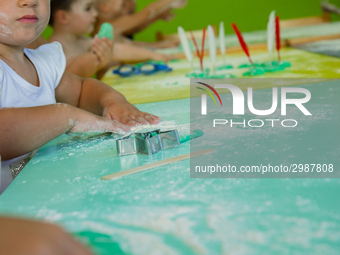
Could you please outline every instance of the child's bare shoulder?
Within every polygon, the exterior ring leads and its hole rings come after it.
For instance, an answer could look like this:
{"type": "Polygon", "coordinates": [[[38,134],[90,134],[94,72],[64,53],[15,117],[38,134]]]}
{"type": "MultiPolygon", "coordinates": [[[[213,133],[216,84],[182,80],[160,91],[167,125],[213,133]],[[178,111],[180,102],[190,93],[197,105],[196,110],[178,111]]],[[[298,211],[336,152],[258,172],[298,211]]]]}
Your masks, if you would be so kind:
{"type": "Polygon", "coordinates": [[[90,38],[83,36],[79,37],[76,41],[72,41],[68,40],[65,38],[57,36],[52,35],[49,40],[49,42],[57,41],[58,42],[62,45],[64,53],[67,59],[70,59],[86,53],[90,52],[92,48],[92,38],[90,38]]]}

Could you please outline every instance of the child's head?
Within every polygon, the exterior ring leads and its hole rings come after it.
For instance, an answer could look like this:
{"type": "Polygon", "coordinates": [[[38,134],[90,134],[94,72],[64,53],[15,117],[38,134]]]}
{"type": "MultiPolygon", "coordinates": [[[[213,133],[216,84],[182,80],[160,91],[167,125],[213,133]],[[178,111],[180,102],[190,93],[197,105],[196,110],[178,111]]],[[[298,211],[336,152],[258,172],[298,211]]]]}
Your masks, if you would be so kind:
{"type": "Polygon", "coordinates": [[[123,14],[126,15],[131,15],[135,13],[136,9],[136,4],[135,0],[123,0],[124,4],[123,2],[123,14]]]}
{"type": "Polygon", "coordinates": [[[54,28],[57,24],[61,26],[67,27],[70,32],[81,35],[84,34],[91,33],[94,27],[94,24],[96,20],[97,14],[94,4],[95,0],[51,0],[51,12],[50,23],[54,28]]]}
{"type": "Polygon", "coordinates": [[[0,44],[4,44],[14,46],[23,46],[35,40],[44,30],[47,24],[49,19],[50,9],[50,0],[0,0],[0,44]]]}
{"type": "Polygon", "coordinates": [[[109,18],[112,19],[114,19],[124,14],[124,1],[126,0],[97,0],[97,9],[99,14],[99,18],[102,15],[104,15],[109,18]]]}

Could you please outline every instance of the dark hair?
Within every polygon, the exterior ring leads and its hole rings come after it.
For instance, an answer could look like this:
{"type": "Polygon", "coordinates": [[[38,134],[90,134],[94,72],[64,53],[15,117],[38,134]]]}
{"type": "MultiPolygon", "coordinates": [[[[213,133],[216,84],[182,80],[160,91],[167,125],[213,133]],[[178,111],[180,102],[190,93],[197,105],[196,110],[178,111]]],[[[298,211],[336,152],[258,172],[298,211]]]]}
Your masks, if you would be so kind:
{"type": "Polygon", "coordinates": [[[71,9],[71,5],[77,0],[51,0],[51,11],[49,23],[52,27],[54,22],[54,17],[57,11],[61,10],[70,11],[71,9]]]}

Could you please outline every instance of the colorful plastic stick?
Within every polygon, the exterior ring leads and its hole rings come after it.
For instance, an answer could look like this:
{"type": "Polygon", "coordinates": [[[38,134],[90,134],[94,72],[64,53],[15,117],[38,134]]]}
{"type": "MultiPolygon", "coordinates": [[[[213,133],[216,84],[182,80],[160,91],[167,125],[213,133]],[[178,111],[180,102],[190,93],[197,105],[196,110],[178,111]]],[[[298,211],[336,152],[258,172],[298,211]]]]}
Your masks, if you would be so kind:
{"type": "Polygon", "coordinates": [[[255,66],[252,60],[251,59],[248,49],[247,45],[244,40],[242,35],[237,26],[235,23],[232,23],[232,26],[237,36],[241,46],[243,50],[248,57],[249,60],[254,67],[255,67],[255,66]]]}
{"type": "Polygon", "coordinates": [[[223,56],[223,60],[224,64],[226,63],[225,58],[226,50],[225,37],[225,33],[224,22],[222,22],[220,23],[219,32],[220,48],[222,56],[223,56]]]}
{"type": "Polygon", "coordinates": [[[273,57],[273,53],[275,46],[275,11],[273,11],[270,13],[269,20],[267,27],[267,47],[270,57],[271,62],[273,57]]]}
{"type": "Polygon", "coordinates": [[[279,16],[276,16],[276,47],[278,54],[278,60],[280,63],[281,59],[280,52],[281,47],[281,43],[280,28],[280,20],[279,16]]]}
{"type": "Polygon", "coordinates": [[[193,67],[193,57],[188,40],[185,33],[184,29],[182,27],[178,27],[178,32],[181,43],[182,46],[187,59],[191,64],[192,69],[193,67]]]}

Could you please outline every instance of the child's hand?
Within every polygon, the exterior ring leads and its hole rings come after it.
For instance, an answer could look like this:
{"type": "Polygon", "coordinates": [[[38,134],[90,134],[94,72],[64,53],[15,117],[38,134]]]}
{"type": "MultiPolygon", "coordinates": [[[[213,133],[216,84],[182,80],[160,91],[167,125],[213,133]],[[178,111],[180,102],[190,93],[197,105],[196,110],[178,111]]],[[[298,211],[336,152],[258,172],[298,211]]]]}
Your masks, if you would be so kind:
{"type": "Polygon", "coordinates": [[[162,61],[169,62],[171,60],[177,59],[179,58],[173,55],[167,55],[154,52],[151,57],[151,60],[158,61],[162,61]]]}
{"type": "Polygon", "coordinates": [[[176,14],[171,12],[171,10],[169,10],[161,14],[158,18],[164,20],[164,21],[168,21],[168,22],[172,20],[176,17],[176,14]]]}
{"type": "MultiPolygon", "coordinates": [[[[175,48],[179,46],[180,45],[180,41],[176,38],[172,39],[170,39],[158,42],[159,43],[159,47],[157,48],[175,48]]],[[[175,58],[176,60],[176,57],[170,55],[171,59],[175,58]]]]}
{"type": "Polygon", "coordinates": [[[176,9],[180,8],[184,8],[186,5],[187,4],[187,0],[173,0],[172,4],[172,8],[176,9]]]}
{"type": "Polygon", "coordinates": [[[124,125],[113,119],[109,118],[101,117],[85,111],[82,111],[79,118],[74,122],[74,126],[67,132],[83,133],[88,132],[104,132],[125,133],[131,130],[130,129],[130,128],[124,125]]]}
{"type": "Polygon", "coordinates": [[[108,63],[112,61],[113,57],[113,41],[105,37],[101,39],[97,36],[95,36],[93,42],[93,51],[96,55],[98,59],[98,67],[97,69],[98,71],[104,68],[108,63]]]}
{"type": "Polygon", "coordinates": [[[158,124],[161,120],[162,119],[154,115],[144,112],[139,111],[135,106],[126,101],[127,102],[111,104],[104,108],[103,116],[111,119],[116,120],[125,125],[132,127],[141,125],[158,124]]]}

